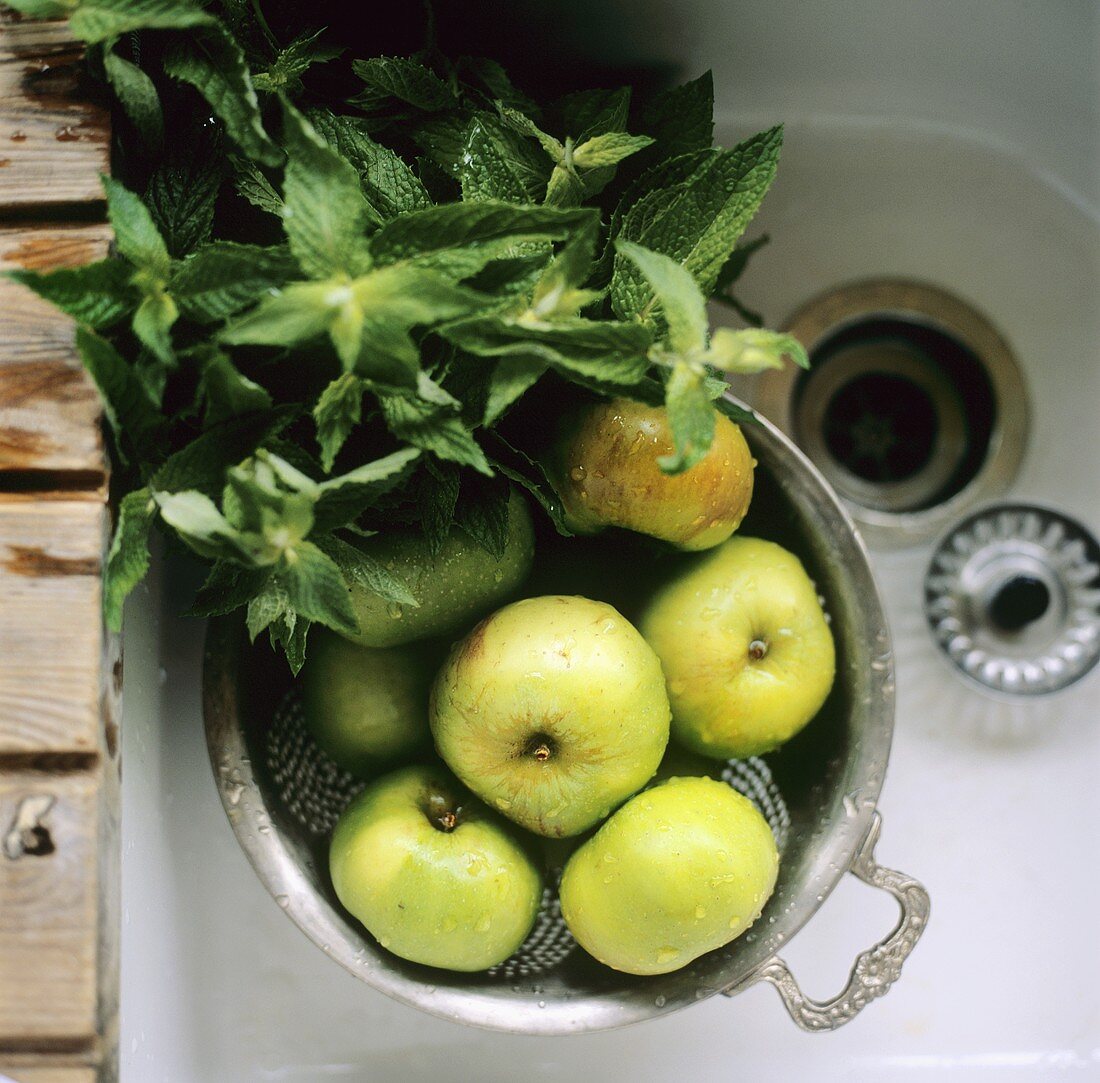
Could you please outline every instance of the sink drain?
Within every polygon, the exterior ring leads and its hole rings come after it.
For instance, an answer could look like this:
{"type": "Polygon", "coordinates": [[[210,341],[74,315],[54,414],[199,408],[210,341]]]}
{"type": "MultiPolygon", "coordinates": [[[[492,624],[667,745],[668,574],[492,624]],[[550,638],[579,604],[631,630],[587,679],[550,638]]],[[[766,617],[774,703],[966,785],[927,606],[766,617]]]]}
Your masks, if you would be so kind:
{"type": "Polygon", "coordinates": [[[953,295],[932,286],[900,280],[875,280],[840,287],[811,301],[796,313],[786,328],[804,343],[812,363],[807,373],[769,372],[760,378],[750,398],[795,439],[844,499],[870,542],[884,545],[910,544],[935,537],[973,503],[1004,492],[1019,468],[1027,432],[1027,399],[1021,373],[1006,342],[982,315],[953,295]]]}
{"type": "Polygon", "coordinates": [[[1024,696],[1055,692],[1077,682],[1100,661],[1100,542],[1079,523],[1057,512],[1032,505],[1012,504],[977,512],[954,528],[936,548],[925,581],[925,612],[936,642],[953,665],[969,679],[996,692],[1024,696]]]}

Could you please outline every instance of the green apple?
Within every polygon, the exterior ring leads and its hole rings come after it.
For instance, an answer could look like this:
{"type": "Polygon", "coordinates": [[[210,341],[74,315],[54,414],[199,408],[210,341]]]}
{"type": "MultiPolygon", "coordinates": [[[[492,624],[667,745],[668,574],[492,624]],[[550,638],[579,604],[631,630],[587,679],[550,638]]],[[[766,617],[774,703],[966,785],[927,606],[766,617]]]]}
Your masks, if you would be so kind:
{"type": "Polygon", "coordinates": [[[445,539],[439,552],[433,555],[421,533],[388,530],[363,544],[364,551],[404,581],[419,604],[415,607],[391,603],[356,582],[351,588],[351,603],[359,623],[359,632],[347,638],[367,647],[392,647],[423,639],[454,634],[516,593],[530,570],[534,547],[531,517],[524,498],[513,489],[509,500],[506,544],[502,555],[497,559],[456,526],[445,539]]]}
{"type": "Polygon", "coordinates": [[[410,760],[431,747],[428,713],[429,690],[442,653],[436,644],[416,644],[392,648],[361,647],[325,629],[317,628],[311,633],[308,656],[303,672],[303,703],[306,724],[321,749],[339,766],[357,777],[368,778],[387,768],[410,760]]]}
{"type": "Polygon", "coordinates": [[[433,686],[430,718],[437,751],[463,782],[496,809],[539,835],[575,836],[600,820],[653,776],[668,741],[669,705],[659,661],[635,628],[610,605],[584,598],[555,595],[521,600],[493,613],[456,645],[433,686]]]}
{"type": "Polygon", "coordinates": [[[665,671],[673,714],[672,733],[679,742],[704,756],[741,758],[772,750],[800,731],[818,713],[832,686],[835,672],[835,645],[813,584],[797,557],[773,542],[738,536],[693,561],[685,571],[659,589],[643,613],[638,626],[660,658],[665,671]]]}
{"type": "Polygon", "coordinates": [[[541,902],[542,886],[540,874],[512,827],[462,788],[444,769],[417,766],[400,769],[370,784],[346,809],[335,828],[330,847],[330,873],[338,899],[386,949],[403,958],[426,965],[467,972],[483,970],[505,960],[519,948],[532,927],[541,902]]]}
{"type": "Polygon", "coordinates": [[[591,533],[612,525],[660,538],[686,550],[705,550],[725,540],[738,528],[748,509],[752,497],[754,460],[738,426],[715,410],[715,433],[711,448],[701,461],[683,473],[669,476],[660,469],[659,458],[672,453],[674,445],[666,409],[626,399],[617,399],[586,404],[568,418],[548,463],[550,478],[562,502],[569,523],[579,533],[591,533]]]}
{"type": "Polygon", "coordinates": [[[568,927],[584,949],[605,965],[630,974],[649,975],[671,972],[736,938],[755,921],[774,888],[778,867],[777,845],[767,823],[750,801],[725,784],[708,778],[674,778],[631,799],[573,854],[566,866],[560,889],[562,912],[568,927]]]}

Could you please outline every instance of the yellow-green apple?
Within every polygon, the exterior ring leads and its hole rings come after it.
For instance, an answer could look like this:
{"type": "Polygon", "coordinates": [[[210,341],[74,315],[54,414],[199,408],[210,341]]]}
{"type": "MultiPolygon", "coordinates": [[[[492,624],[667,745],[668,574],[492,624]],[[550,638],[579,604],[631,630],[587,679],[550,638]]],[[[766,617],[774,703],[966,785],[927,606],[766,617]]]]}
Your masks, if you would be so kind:
{"type": "Polygon", "coordinates": [[[441,768],[405,767],[372,783],[344,810],[330,844],[330,871],[335,892],[343,905],[386,949],[403,958],[426,965],[460,971],[479,971],[500,963],[516,951],[531,929],[542,899],[541,876],[513,826],[487,808],[441,768]]]}
{"type": "Polygon", "coordinates": [[[364,544],[363,550],[406,582],[418,606],[401,605],[389,602],[356,582],[351,588],[351,604],[359,623],[358,634],[347,637],[363,646],[391,647],[427,638],[452,635],[515,594],[530,570],[533,558],[534,540],[531,517],[524,498],[514,489],[509,497],[507,535],[504,553],[497,559],[455,526],[433,556],[422,534],[395,530],[377,535],[364,544]]]}
{"type": "Polygon", "coordinates": [[[778,867],[777,845],[767,823],[750,801],[725,784],[709,778],[674,778],[630,799],[568,860],[559,890],[564,921],[584,949],[605,965],[631,974],[648,975],[671,972],[736,938],[755,921],[774,888],[778,867]]]}
{"type": "Polygon", "coordinates": [[[443,653],[436,644],[415,644],[391,648],[361,647],[325,629],[316,628],[311,634],[309,652],[303,672],[303,703],[306,724],[321,749],[342,769],[366,779],[386,769],[411,760],[431,748],[428,714],[429,687],[443,653]]]}
{"type": "Polygon", "coordinates": [[[748,509],[752,495],[754,459],[737,424],[715,411],[715,433],[711,449],[699,463],[679,475],[662,473],[658,459],[673,452],[674,445],[666,409],[621,398],[584,405],[569,416],[548,461],[549,476],[561,500],[570,526],[580,533],[591,533],[609,526],[621,527],[668,541],[685,550],[703,550],[721,543],[738,528],[748,509]]]}
{"type": "Polygon", "coordinates": [[[797,557],[771,541],[738,536],[693,561],[684,572],[658,589],[642,615],[638,625],[663,664],[673,713],[672,733],[679,742],[700,754],[713,757],[746,757],[773,749],[800,731],[818,713],[832,686],[835,670],[835,645],[813,584],[797,557]]]}
{"type": "Polygon", "coordinates": [[[668,741],[669,705],[659,661],[637,630],[610,605],[584,598],[554,595],[520,600],[482,620],[453,650],[432,688],[431,727],[438,752],[461,780],[492,806],[531,831],[548,836],[574,836],[596,823],[647,781],[656,770],[668,741]]]}

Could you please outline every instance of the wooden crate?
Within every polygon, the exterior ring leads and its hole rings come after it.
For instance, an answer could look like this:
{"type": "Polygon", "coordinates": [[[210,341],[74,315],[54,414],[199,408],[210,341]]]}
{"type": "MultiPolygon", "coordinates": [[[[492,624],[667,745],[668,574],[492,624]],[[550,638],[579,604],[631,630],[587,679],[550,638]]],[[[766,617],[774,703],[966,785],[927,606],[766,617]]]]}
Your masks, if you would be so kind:
{"type": "MultiPolygon", "coordinates": [[[[92,1083],[117,1077],[118,813],[118,703],[122,671],[117,638],[106,635],[101,620],[101,573],[108,530],[105,462],[98,397],[74,353],[72,324],[23,287],[0,280],[0,1075],[24,1083],[92,1083]]],[[[90,100],[78,49],[64,23],[20,21],[0,9],[0,269],[68,267],[105,256],[109,242],[99,176],[108,169],[109,127],[105,110],[90,100]]]]}

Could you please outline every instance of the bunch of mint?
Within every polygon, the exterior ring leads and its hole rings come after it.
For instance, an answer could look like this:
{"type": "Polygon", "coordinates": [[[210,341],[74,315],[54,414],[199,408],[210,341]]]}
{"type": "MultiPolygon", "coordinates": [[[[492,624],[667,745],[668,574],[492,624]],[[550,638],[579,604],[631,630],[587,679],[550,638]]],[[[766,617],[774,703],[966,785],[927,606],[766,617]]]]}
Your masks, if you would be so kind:
{"type": "Polygon", "coordinates": [[[397,604],[415,604],[405,583],[370,555],[370,533],[418,525],[435,546],[455,524],[491,551],[504,544],[508,482],[522,484],[554,518],[559,507],[530,450],[501,424],[519,399],[551,381],[586,395],[623,395],[667,405],[677,449],[661,464],[669,473],[689,469],[711,445],[715,406],[737,414],[721,397],[723,371],[753,371],[802,352],[790,338],[753,327],[709,333],[705,300],[726,297],[757,243],[735,248],[774,177],[782,133],[775,127],[730,150],[714,149],[710,74],[638,104],[628,88],[575,93],[541,106],[527,98],[492,60],[442,57],[431,45],[415,57],[350,60],[317,33],[278,43],[256,3],[234,0],[204,6],[187,0],[8,0],[31,17],[66,17],[117,100],[115,176],[103,181],[116,246],[111,258],[81,268],[13,275],[76,319],[78,349],[104,400],[121,508],[105,574],[106,620],[117,629],[124,600],[148,569],[150,530],[156,523],[211,565],[193,612],[214,616],[244,606],[253,637],[266,630],[300,668],[311,622],[354,631],[346,584],[356,581],[397,604]],[[344,66],[357,89],[336,98],[311,88],[320,66],[344,66]]]}

